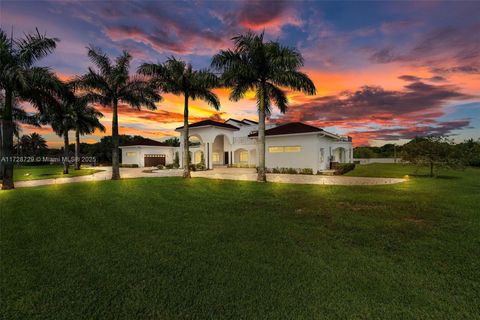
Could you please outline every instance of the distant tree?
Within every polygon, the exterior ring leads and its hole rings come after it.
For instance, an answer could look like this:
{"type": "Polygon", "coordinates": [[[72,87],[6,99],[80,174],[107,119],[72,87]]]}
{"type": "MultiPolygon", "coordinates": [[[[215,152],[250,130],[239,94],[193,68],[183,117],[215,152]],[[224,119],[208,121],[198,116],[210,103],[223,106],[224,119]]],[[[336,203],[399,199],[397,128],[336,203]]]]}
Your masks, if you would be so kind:
{"type": "Polygon", "coordinates": [[[52,52],[55,48],[58,40],[54,38],[49,38],[37,32],[32,34],[25,34],[23,38],[18,39],[14,39],[0,28],[0,90],[3,90],[5,98],[4,105],[0,119],[2,123],[2,141],[1,155],[7,159],[2,168],[2,189],[14,189],[13,174],[13,161],[10,160],[13,150],[14,122],[14,101],[17,99],[28,101],[41,112],[44,101],[49,99],[51,91],[58,90],[58,82],[56,78],[48,68],[40,67],[37,64],[39,60],[52,52]]]}
{"type": "Polygon", "coordinates": [[[33,134],[20,136],[17,143],[15,147],[18,156],[36,156],[43,152],[43,151],[47,150],[47,145],[46,141],[42,136],[37,133],[31,133],[33,134]]]}
{"type": "Polygon", "coordinates": [[[179,147],[180,145],[180,141],[178,137],[172,137],[167,139],[163,142],[171,146],[175,147],[179,147]]]}
{"type": "Polygon", "coordinates": [[[224,85],[231,88],[230,99],[236,101],[243,99],[248,92],[255,92],[259,117],[258,136],[258,151],[259,163],[257,181],[266,182],[265,164],[265,119],[271,112],[272,101],[282,113],[286,112],[288,105],[288,99],[284,88],[312,95],[316,92],[315,84],[306,74],[299,71],[304,63],[303,57],[298,50],[284,46],[274,41],[265,42],[263,33],[259,35],[249,32],[244,35],[240,35],[232,38],[234,45],[233,49],[222,50],[212,58],[211,66],[223,73],[222,78],[224,85]]]}
{"type": "Polygon", "coordinates": [[[30,133],[31,151],[34,156],[40,155],[42,151],[43,151],[47,149],[47,143],[46,141],[40,134],[36,133],[32,133],[31,135],[30,133]]]}
{"type": "Polygon", "coordinates": [[[189,125],[188,121],[189,113],[189,100],[202,100],[206,102],[216,110],[220,109],[220,102],[217,95],[211,90],[218,86],[218,78],[212,73],[207,70],[194,70],[190,64],[171,56],[164,64],[146,63],[142,64],[138,69],[138,73],[152,77],[152,79],[162,91],[176,95],[184,95],[184,116],[183,137],[184,141],[183,150],[183,167],[184,171],[183,178],[190,178],[189,145],[189,125]]]}
{"type": "Polygon", "coordinates": [[[434,168],[441,166],[450,167],[457,167],[462,165],[462,155],[458,153],[452,141],[445,137],[441,136],[429,136],[425,137],[418,137],[405,144],[402,151],[402,159],[419,166],[428,166],[430,169],[430,176],[434,177],[434,168]]]}
{"type": "Polygon", "coordinates": [[[367,159],[376,157],[375,156],[374,151],[369,147],[358,147],[354,148],[354,155],[353,153],[354,158],[361,158],[359,159],[365,158],[367,159]]]}
{"type": "Polygon", "coordinates": [[[456,145],[457,152],[461,153],[463,158],[465,159],[465,164],[469,166],[475,166],[480,167],[480,139],[476,140],[472,139],[468,139],[463,142],[456,145]]]}
{"type": "Polygon", "coordinates": [[[90,47],[88,50],[88,55],[92,63],[96,66],[97,70],[90,68],[88,73],[76,80],[75,84],[80,88],[88,91],[87,97],[89,101],[99,103],[106,107],[112,108],[112,180],[120,179],[120,173],[119,164],[120,160],[118,122],[118,104],[122,102],[129,105],[135,109],[139,109],[144,106],[151,110],[156,110],[155,102],[160,101],[161,97],[152,85],[144,79],[140,77],[131,77],[129,74],[130,63],[132,58],[130,54],[125,51],[112,63],[111,59],[99,48],[90,47]]]}

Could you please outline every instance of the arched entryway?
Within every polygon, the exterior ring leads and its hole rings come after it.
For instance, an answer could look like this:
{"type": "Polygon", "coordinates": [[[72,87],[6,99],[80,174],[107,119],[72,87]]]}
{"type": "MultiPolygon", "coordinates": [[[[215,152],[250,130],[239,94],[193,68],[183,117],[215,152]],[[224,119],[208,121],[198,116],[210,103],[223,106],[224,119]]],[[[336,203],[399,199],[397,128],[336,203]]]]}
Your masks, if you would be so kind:
{"type": "Polygon", "coordinates": [[[231,156],[230,148],[231,144],[228,137],[224,134],[220,134],[215,137],[212,144],[211,160],[212,166],[222,166],[227,165],[231,163],[231,156]]]}

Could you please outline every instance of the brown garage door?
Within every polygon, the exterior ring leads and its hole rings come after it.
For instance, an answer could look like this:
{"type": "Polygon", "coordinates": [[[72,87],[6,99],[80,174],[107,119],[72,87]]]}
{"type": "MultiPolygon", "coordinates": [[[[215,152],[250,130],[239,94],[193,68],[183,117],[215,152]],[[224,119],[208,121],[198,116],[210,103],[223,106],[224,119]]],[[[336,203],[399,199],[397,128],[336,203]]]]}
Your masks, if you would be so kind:
{"type": "Polygon", "coordinates": [[[144,166],[147,167],[151,167],[159,165],[165,165],[166,161],[165,160],[165,155],[163,154],[146,154],[144,157],[144,166]]]}

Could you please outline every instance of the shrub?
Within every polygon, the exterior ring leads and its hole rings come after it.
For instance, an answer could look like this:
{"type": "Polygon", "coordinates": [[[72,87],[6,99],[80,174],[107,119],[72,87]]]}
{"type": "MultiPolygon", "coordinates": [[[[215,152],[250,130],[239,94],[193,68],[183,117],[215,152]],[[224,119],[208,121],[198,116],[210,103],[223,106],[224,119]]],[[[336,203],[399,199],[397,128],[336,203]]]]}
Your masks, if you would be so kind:
{"type": "Polygon", "coordinates": [[[125,168],[139,168],[138,164],[120,164],[120,167],[125,168]]]}
{"type": "Polygon", "coordinates": [[[176,164],[173,163],[165,165],[166,170],[167,169],[171,169],[175,168],[175,165],[176,164]]]}
{"type": "Polygon", "coordinates": [[[337,164],[335,167],[335,175],[342,175],[350,171],[354,170],[355,166],[355,164],[353,163],[340,163],[342,164],[337,164]]]}
{"type": "Polygon", "coordinates": [[[255,165],[243,164],[235,163],[237,164],[229,164],[228,167],[231,168],[256,168],[256,166],[255,165]]]}
{"type": "Polygon", "coordinates": [[[195,165],[197,171],[202,171],[206,169],[206,167],[204,163],[201,162],[195,165]]]}
{"type": "Polygon", "coordinates": [[[189,164],[189,167],[190,171],[196,171],[196,169],[197,169],[195,164],[189,164]]]}
{"type": "Polygon", "coordinates": [[[304,168],[300,170],[300,174],[309,175],[313,175],[313,169],[309,168],[304,168]]]}
{"type": "Polygon", "coordinates": [[[160,170],[163,170],[167,167],[161,164],[157,165],[156,168],[160,170]]]}

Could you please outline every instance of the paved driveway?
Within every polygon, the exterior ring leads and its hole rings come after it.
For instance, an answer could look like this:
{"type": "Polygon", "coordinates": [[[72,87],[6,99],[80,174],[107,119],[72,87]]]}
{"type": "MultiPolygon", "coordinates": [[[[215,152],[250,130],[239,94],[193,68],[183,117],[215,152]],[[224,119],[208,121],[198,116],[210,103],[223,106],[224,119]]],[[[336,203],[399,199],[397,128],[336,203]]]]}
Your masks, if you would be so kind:
{"type": "MultiPolygon", "coordinates": [[[[267,180],[271,182],[301,184],[347,185],[375,185],[392,184],[404,182],[404,179],[388,178],[355,177],[337,176],[305,175],[277,174],[267,174],[267,180]]],[[[109,180],[111,177],[111,167],[97,167],[95,168],[103,171],[91,175],[67,178],[47,179],[41,180],[19,181],[14,184],[16,188],[28,187],[90,181],[96,181],[109,180]]],[[[234,168],[217,168],[213,170],[205,171],[192,172],[192,177],[199,177],[211,179],[240,180],[247,181],[256,181],[256,175],[255,169],[234,168]]],[[[121,177],[125,179],[147,177],[157,177],[182,176],[182,170],[177,169],[171,170],[157,170],[153,172],[145,172],[149,168],[121,168],[121,177]]]]}
{"type": "MultiPolygon", "coordinates": [[[[284,183],[301,184],[313,184],[336,185],[375,185],[392,184],[404,182],[404,179],[392,178],[353,177],[341,176],[304,175],[286,174],[267,174],[267,180],[270,182],[284,183]]],[[[215,168],[217,169],[206,171],[192,172],[192,177],[200,177],[212,179],[241,180],[250,181],[255,181],[257,176],[255,169],[235,168],[215,168]]]]}

